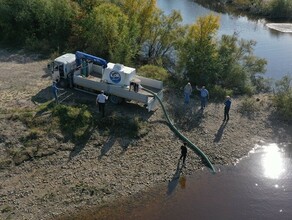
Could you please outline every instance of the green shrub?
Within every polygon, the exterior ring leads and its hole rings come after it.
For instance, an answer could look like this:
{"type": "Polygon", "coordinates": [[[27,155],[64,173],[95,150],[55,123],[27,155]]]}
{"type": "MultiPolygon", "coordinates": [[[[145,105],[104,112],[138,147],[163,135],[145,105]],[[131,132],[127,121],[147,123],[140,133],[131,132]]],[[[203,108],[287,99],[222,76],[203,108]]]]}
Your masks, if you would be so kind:
{"type": "Polygon", "coordinates": [[[278,95],[275,96],[274,99],[273,99],[276,106],[279,114],[283,117],[283,119],[290,121],[292,121],[292,91],[289,92],[291,93],[282,96],[278,95]]]}
{"type": "Polygon", "coordinates": [[[149,78],[150,78],[163,81],[164,82],[168,81],[169,75],[165,69],[164,68],[153,65],[145,65],[141,67],[140,67],[138,71],[139,75],[142,76],[149,78]]]}
{"type": "Polygon", "coordinates": [[[260,107],[257,102],[256,99],[255,99],[251,97],[245,97],[242,101],[239,106],[239,111],[243,114],[252,114],[259,110],[260,107]]]}
{"type": "Polygon", "coordinates": [[[246,85],[242,88],[242,94],[247,94],[245,95],[252,96],[254,93],[255,95],[255,87],[251,85],[248,84],[246,85]]]}
{"type": "Polygon", "coordinates": [[[292,1],[290,0],[271,0],[268,5],[267,8],[271,17],[274,18],[291,19],[292,17],[292,1]]]}
{"type": "Polygon", "coordinates": [[[251,0],[234,0],[233,3],[235,5],[242,7],[250,7],[251,2],[249,1],[251,0]]]}
{"type": "Polygon", "coordinates": [[[79,106],[56,105],[52,112],[53,116],[57,118],[59,121],[59,125],[62,132],[67,136],[72,137],[74,141],[75,140],[81,139],[87,136],[86,130],[87,131],[92,125],[92,115],[87,106],[83,105],[79,106]]]}
{"type": "Polygon", "coordinates": [[[46,53],[52,49],[49,40],[45,39],[43,39],[39,40],[35,38],[35,36],[32,37],[27,37],[24,44],[25,44],[24,48],[28,51],[38,51],[40,53],[46,53]]]}
{"type": "Polygon", "coordinates": [[[275,93],[273,100],[279,114],[285,119],[289,121],[292,121],[292,77],[288,76],[284,76],[282,79],[276,82],[275,93]]]}
{"type": "Polygon", "coordinates": [[[136,116],[134,117],[128,117],[122,116],[115,114],[112,115],[107,117],[108,118],[103,118],[97,121],[99,128],[103,130],[106,134],[114,134],[121,137],[125,136],[132,137],[138,137],[142,136],[148,132],[146,124],[143,120],[142,118],[136,116]]]}
{"type": "Polygon", "coordinates": [[[0,41],[10,45],[16,45],[20,47],[24,47],[31,50],[44,51],[50,52],[57,49],[61,50],[65,49],[69,38],[72,33],[72,26],[78,13],[76,6],[71,0],[49,0],[51,1],[43,0],[12,0],[14,1],[6,0],[0,0],[0,41]]]}
{"type": "Polygon", "coordinates": [[[212,97],[217,100],[220,101],[224,100],[226,97],[227,96],[231,96],[233,95],[233,91],[225,88],[221,88],[223,87],[219,85],[215,85],[214,87],[209,90],[211,91],[209,91],[212,97]]]}
{"type": "Polygon", "coordinates": [[[260,76],[256,78],[255,78],[253,83],[255,86],[256,92],[271,92],[272,88],[271,83],[272,85],[272,83],[271,79],[267,79],[261,76],[260,76]]]}

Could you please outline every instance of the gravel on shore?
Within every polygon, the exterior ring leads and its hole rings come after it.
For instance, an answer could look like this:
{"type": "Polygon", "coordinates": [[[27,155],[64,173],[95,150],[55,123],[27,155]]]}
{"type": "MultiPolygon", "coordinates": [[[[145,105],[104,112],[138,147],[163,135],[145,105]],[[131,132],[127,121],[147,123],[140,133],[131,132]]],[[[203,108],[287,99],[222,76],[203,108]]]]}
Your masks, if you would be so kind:
{"type": "MultiPolygon", "coordinates": [[[[70,142],[64,142],[61,137],[47,135],[47,139],[43,143],[49,150],[52,145],[58,145],[58,149],[39,157],[31,159],[17,165],[13,163],[7,152],[11,146],[20,145],[19,136],[27,131],[25,124],[7,117],[9,110],[20,108],[29,109],[36,107],[33,97],[42,96],[46,99],[50,99],[49,87],[51,83],[51,79],[45,72],[47,60],[40,60],[36,58],[0,50],[0,96],[0,219],[53,219],[61,214],[79,210],[85,207],[101,206],[120,198],[126,197],[149,190],[156,184],[166,182],[172,179],[176,171],[182,142],[170,129],[160,108],[150,114],[138,103],[117,106],[110,104],[106,106],[108,115],[117,114],[124,116],[136,115],[144,119],[147,124],[147,132],[138,139],[110,135],[100,135],[97,131],[93,131],[86,143],[77,146],[70,142]]],[[[269,94],[254,96],[256,109],[251,112],[242,112],[242,107],[245,97],[232,98],[232,106],[230,112],[230,120],[226,123],[222,122],[223,116],[223,103],[210,102],[204,112],[199,111],[199,101],[197,97],[192,97],[191,102],[188,106],[183,104],[182,91],[166,91],[164,101],[167,111],[177,128],[206,154],[214,165],[235,164],[237,160],[246,155],[257,143],[274,142],[280,143],[287,142],[291,143],[291,126],[280,120],[276,114],[269,94]]],[[[189,149],[186,166],[183,170],[184,174],[191,175],[194,171],[205,167],[201,158],[189,149]]],[[[83,94],[87,99],[94,101],[95,97],[83,94]]]]}

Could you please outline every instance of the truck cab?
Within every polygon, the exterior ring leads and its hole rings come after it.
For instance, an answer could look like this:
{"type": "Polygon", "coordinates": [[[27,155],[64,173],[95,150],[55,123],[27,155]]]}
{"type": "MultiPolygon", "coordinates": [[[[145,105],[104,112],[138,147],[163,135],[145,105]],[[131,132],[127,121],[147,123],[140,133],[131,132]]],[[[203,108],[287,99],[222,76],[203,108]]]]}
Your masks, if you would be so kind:
{"type": "Polygon", "coordinates": [[[69,76],[69,74],[73,72],[75,70],[76,66],[76,59],[75,54],[69,53],[68,53],[56,58],[52,63],[51,65],[51,69],[52,77],[53,81],[59,82],[62,84],[69,80],[67,80],[69,76]]]}

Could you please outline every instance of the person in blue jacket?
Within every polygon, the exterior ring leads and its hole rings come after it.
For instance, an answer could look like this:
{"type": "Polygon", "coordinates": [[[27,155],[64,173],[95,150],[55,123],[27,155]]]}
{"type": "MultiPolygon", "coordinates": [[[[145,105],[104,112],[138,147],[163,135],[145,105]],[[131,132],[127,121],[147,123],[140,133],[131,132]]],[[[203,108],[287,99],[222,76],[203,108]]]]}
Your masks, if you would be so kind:
{"type": "Polygon", "coordinates": [[[209,93],[207,89],[206,90],[205,86],[203,86],[200,88],[199,89],[197,85],[196,88],[199,92],[200,90],[200,96],[201,106],[201,110],[202,110],[206,107],[207,101],[209,98],[209,93]]]}
{"type": "Polygon", "coordinates": [[[57,84],[54,80],[53,82],[52,87],[52,92],[56,103],[58,104],[59,102],[58,98],[58,94],[59,88],[58,89],[57,84]]]}
{"type": "Polygon", "coordinates": [[[226,96],[226,99],[224,103],[225,107],[224,108],[224,120],[222,121],[228,121],[229,119],[229,112],[231,105],[231,100],[230,96],[226,96]]]}

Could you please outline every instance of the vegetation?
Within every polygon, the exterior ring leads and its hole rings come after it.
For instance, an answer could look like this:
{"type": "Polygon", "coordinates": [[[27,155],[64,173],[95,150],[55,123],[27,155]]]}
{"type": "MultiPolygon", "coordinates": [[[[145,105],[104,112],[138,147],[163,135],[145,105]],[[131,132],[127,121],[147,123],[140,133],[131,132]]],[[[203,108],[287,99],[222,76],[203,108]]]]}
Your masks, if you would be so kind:
{"type": "Polygon", "coordinates": [[[22,46],[32,50],[41,50],[46,52],[50,52],[57,49],[62,51],[67,46],[66,42],[71,33],[71,24],[76,21],[75,12],[77,9],[75,4],[69,0],[26,0],[28,1],[18,0],[13,1],[7,0],[0,0],[0,40],[15,46],[22,46]]]}
{"type": "Polygon", "coordinates": [[[141,118],[137,117],[129,117],[121,116],[116,114],[112,114],[106,118],[102,118],[102,119],[96,122],[99,128],[103,129],[102,130],[101,132],[106,135],[113,135],[113,134],[117,137],[126,137],[137,138],[143,136],[148,133],[146,122],[144,122],[141,118]]]}
{"type": "Polygon", "coordinates": [[[292,1],[288,0],[271,0],[264,8],[268,12],[266,12],[268,16],[274,19],[286,19],[291,20],[292,18],[292,1]]]}
{"type": "Polygon", "coordinates": [[[91,112],[88,110],[88,106],[84,105],[79,106],[57,105],[52,110],[53,121],[54,120],[55,120],[65,137],[67,136],[74,141],[80,140],[85,138],[88,132],[92,126],[93,117],[91,112]]]}
{"type": "Polygon", "coordinates": [[[257,100],[251,97],[245,97],[240,106],[239,107],[239,112],[243,114],[247,114],[247,115],[251,116],[257,112],[260,108],[260,104],[257,103],[257,100]]]}
{"type": "Polygon", "coordinates": [[[220,40],[216,40],[217,32],[219,25],[219,17],[212,15],[200,18],[196,24],[190,26],[185,37],[180,42],[178,47],[179,67],[185,77],[194,84],[201,85],[206,85],[212,89],[216,87],[217,91],[220,87],[228,93],[227,90],[231,90],[235,93],[244,94],[251,94],[255,92],[258,79],[257,75],[265,72],[266,61],[253,55],[253,47],[256,43],[253,41],[240,40],[235,34],[231,36],[223,35],[220,40]]]}
{"type": "Polygon", "coordinates": [[[110,60],[114,62],[126,63],[129,64],[137,52],[137,47],[134,41],[137,34],[130,31],[128,16],[123,13],[121,9],[117,6],[111,3],[104,3],[96,7],[94,7],[92,11],[86,19],[87,20],[83,28],[85,28],[84,33],[85,41],[87,45],[91,45],[88,49],[89,53],[97,54],[103,57],[106,57],[110,60]]]}
{"type": "Polygon", "coordinates": [[[143,120],[139,116],[129,118],[114,114],[104,118],[95,114],[92,105],[78,105],[74,106],[61,104],[56,105],[52,102],[47,102],[40,106],[36,110],[20,109],[6,114],[10,115],[9,120],[22,123],[26,127],[26,131],[21,134],[18,138],[18,144],[13,144],[8,148],[7,153],[11,156],[12,160],[8,160],[0,161],[0,168],[9,165],[12,161],[18,165],[25,161],[40,157],[54,154],[57,150],[63,150],[62,143],[70,142],[76,145],[72,149],[65,146],[65,150],[71,150],[74,155],[74,151],[78,151],[78,148],[88,141],[91,135],[123,137],[136,138],[140,137],[148,133],[148,128],[143,120]],[[59,144],[47,143],[47,140],[54,137],[59,144]]]}
{"type": "Polygon", "coordinates": [[[219,28],[219,17],[217,16],[210,15],[208,16],[199,18],[197,22],[189,27],[184,37],[180,41],[177,47],[178,51],[179,67],[179,72],[183,72],[183,74],[188,80],[197,84],[206,84],[211,81],[214,75],[217,70],[216,61],[216,57],[218,57],[216,53],[216,42],[215,40],[216,34],[219,28]]]}
{"type": "Polygon", "coordinates": [[[292,121],[292,77],[287,75],[288,76],[285,76],[280,80],[276,82],[275,94],[274,98],[274,102],[276,106],[278,113],[286,120],[292,121]]]}
{"type": "Polygon", "coordinates": [[[138,75],[143,76],[149,78],[151,78],[163,81],[163,82],[167,82],[169,78],[169,75],[165,69],[161,67],[153,65],[143,65],[145,66],[141,66],[138,71],[138,75]]]}
{"type": "Polygon", "coordinates": [[[291,20],[292,18],[292,1],[288,0],[264,0],[266,1],[260,0],[234,0],[230,1],[227,1],[227,4],[230,4],[241,11],[246,11],[252,14],[266,17],[275,20],[291,20]]]}
{"type": "MultiPolygon", "coordinates": [[[[197,22],[189,26],[181,24],[182,19],[180,13],[174,10],[170,15],[165,15],[156,6],[156,0],[143,0],[139,1],[129,0],[38,0],[15,1],[0,0],[0,42],[10,45],[24,47],[31,50],[57,54],[66,51],[82,50],[104,58],[113,62],[140,67],[141,74],[163,80],[172,79],[173,85],[179,87],[187,81],[191,81],[192,85],[206,85],[211,91],[215,91],[218,96],[223,97],[228,94],[251,94],[267,89],[267,85],[259,75],[265,72],[266,61],[253,55],[254,41],[246,41],[239,39],[237,35],[228,36],[224,35],[219,39],[217,39],[218,30],[220,25],[220,18],[212,14],[204,17],[199,18],[197,22]],[[168,78],[161,68],[165,69],[171,74],[168,78]],[[150,71],[156,71],[151,76],[150,71]]],[[[249,0],[242,0],[241,4],[250,3],[249,0]]]]}

